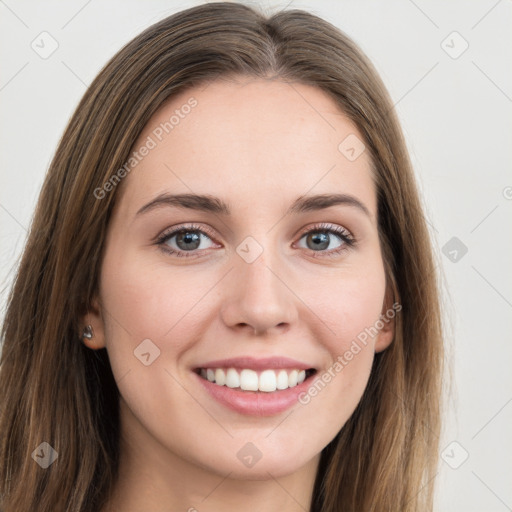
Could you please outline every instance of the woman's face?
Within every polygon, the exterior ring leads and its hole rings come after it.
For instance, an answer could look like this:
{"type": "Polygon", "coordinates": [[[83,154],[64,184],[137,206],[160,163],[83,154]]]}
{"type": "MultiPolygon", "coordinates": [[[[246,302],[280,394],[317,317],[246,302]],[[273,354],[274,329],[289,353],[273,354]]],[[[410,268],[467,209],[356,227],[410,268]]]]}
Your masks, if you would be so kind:
{"type": "Polygon", "coordinates": [[[185,92],[169,101],[152,117],[134,147],[133,167],[124,180],[109,227],[102,269],[98,312],[87,317],[96,332],[90,348],[106,347],[120,392],[123,437],[142,457],[153,449],[163,463],[175,460],[225,476],[260,479],[288,475],[313,462],[350,417],[365,390],[375,352],[385,349],[393,337],[392,323],[377,322],[389,305],[384,304],[386,285],[377,227],[376,193],[370,169],[370,158],[354,125],[321,90],[309,86],[249,79],[238,81],[218,81],[185,92]]]}

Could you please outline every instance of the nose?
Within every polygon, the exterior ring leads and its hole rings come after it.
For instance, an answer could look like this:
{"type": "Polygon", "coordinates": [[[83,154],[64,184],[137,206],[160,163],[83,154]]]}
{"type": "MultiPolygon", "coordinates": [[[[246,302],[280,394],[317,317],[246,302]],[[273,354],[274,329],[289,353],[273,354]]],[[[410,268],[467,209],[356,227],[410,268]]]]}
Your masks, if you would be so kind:
{"type": "Polygon", "coordinates": [[[290,287],[289,278],[286,274],[285,267],[274,261],[268,266],[264,251],[261,256],[251,263],[247,263],[240,258],[235,264],[235,268],[230,274],[226,287],[221,314],[224,323],[230,328],[241,332],[246,331],[254,335],[275,334],[286,332],[298,317],[296,298],[290,287]]]}

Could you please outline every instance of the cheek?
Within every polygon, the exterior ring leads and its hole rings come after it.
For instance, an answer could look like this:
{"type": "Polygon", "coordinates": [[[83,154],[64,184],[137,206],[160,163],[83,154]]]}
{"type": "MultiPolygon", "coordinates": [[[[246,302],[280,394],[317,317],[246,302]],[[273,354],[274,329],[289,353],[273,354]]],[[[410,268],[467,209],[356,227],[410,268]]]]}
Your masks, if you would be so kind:
{"type": "Polygon", "coordinates": [[[306,301],[318,318],[315,336],[329,353],[330,363],[316,377],[309,388],[299,399],[302,409],[302,427],[312,432],[322,432],[324,438],[332,439],[353,413],[365,390],[371,371],[374,355],[374,347],[377,333],[376,324],[380,317],[385,294],[385,278],[383,266],[379,261],[370,265],[318,280],[318,286],[308,293],[306,301]]]}
{"type": "Polygon", "coordinates": [[[149,339],[165,354],[168,361],[174,363],[193,341],[200,339],[202,327],[208,323],[211,312],[206,307],[208,301],[204,294],[215,287],[221,276],[211,272],[195,272],[192,267],[176,269],[171,269],[165,262],[149,263],[142,258],[128,253],[118,254],[113,252],[106,255],[103,266],[101,294],[106,316],[106,344],[114,368],[118,361],[125,362],[123,368],[133,361],[134,352],[142,341],[149,339]]]}
{"type": "Polygon", "coordinates": [[[314,311],[329,329],[330,336],[322,336],[324,343],[328,345],[329,352],[334,357],[342,354],[351,347],[352,341],[358,338],[363,347],[367,344],[373,348],[374,344],[375,326],[381,315],[384,300],[386,283],[383,264],[379,261],[371,265],[340,271],[336,275],[324,276],[308,293],[308,303],[314,311]]]}

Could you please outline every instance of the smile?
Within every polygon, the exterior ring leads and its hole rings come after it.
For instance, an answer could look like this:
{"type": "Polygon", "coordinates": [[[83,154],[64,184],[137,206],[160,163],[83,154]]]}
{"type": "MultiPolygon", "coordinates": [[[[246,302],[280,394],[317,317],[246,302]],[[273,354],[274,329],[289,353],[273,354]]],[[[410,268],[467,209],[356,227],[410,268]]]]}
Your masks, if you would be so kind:
{"type": "Polygon", "coordinates": [[[285,390],[296,386],[302,383],[307,378],[315,373],[315,369],[266,369],[262,371],[258,371],[251,369],[221,368],[201,368],[196,371],[204,379],[221,386],[244,391],[258,391],[267,393],[285,390]]]}
{"type": "Polygon", "coordinates": [[[262,416],[270,416],[279,414],[298,404],[298,398],[300,394],[306,391],[313,382],[318,373],[317,369],[303,362],[285,357],[274,357],[256,358],[249,356],[203,362],[197,365],[193,370],[198,383],[208,396],[221,406],[243,415],[262,416]]]}

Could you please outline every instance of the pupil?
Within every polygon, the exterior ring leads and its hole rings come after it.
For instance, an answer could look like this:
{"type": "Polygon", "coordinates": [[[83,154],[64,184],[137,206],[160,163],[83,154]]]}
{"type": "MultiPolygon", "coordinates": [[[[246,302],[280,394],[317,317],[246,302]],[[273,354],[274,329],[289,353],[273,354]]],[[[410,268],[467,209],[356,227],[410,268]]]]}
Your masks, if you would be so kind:
{"type": "Polygon", "coordinates": [[[190,250],[195,249],[199,246],[200,242],[200,238],[199,234],[195,233],[187,232],[182,232],[177,235],[176,243],[179,247],[185,250],[190,250]],[[185,247],[180,247],[181,243],[185,244],[185,247]]]}
{"type": "Polygon", "coordinates": [[[307,247],[314,249],[325,249],[328,247],[329,243],[329,237],[328,233],[315,233],[317,234],[312,234],[308,235],[307,240],[307,242],[313,242],[314,246],[312,247],[307,247]]]}

